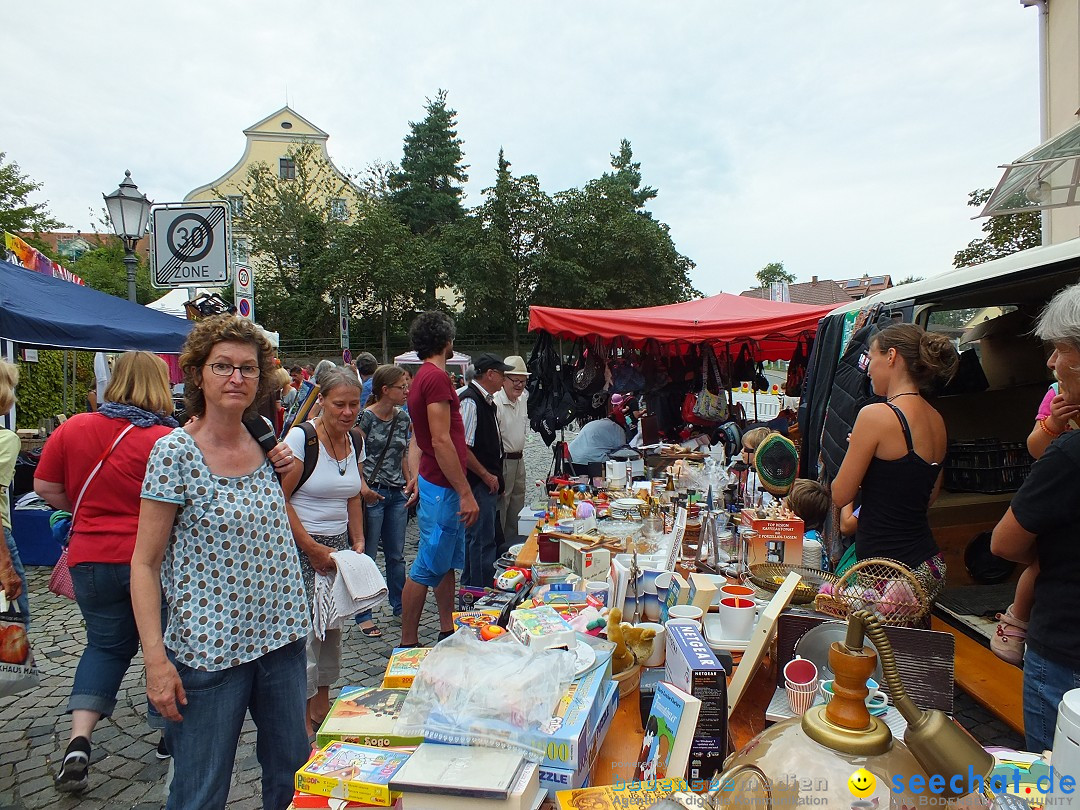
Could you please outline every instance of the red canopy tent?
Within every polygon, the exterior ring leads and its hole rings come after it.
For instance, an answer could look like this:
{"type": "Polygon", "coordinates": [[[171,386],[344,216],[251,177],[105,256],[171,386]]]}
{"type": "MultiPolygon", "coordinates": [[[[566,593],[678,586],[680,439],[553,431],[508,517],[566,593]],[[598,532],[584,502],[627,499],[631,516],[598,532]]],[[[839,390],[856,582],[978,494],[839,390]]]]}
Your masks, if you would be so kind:
{"type": "Polygon", "coordinates": [[[571,339],[594,336],[606,341],[626,337],[636,346],[653,337],[662,343],[729,343],[754,342],[754,357],[759,360],[790,359],[796,339],[803,334],[815,335],[820,318],[835,309],[835,304],[820,306],[787,303],[722,293],[711,297],[655,307],[615,310],[583,310],[536,306],[530,308],[529,331],[545,331],[556,337],[571,339]]]}

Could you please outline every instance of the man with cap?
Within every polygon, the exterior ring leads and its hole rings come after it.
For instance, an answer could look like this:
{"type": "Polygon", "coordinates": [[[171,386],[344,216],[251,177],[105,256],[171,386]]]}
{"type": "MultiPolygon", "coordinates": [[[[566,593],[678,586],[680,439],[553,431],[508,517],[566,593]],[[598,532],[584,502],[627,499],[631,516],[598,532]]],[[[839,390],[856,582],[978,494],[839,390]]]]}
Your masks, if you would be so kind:
{"type": "Polygon", "coordinates": [[[477,521],[466,530],[466,550],[462,584],[474,587],[492,587],[496,557],[496,520],[499,496],[503,489],[503,450],[494,395],[502,390],[505,373],[512,369],[493,353],[483,353],[473,359],[475,376],[460,396],[460,408],[465,434],[467,479],[479,509],[477,521]]]}
{"type": "Polygon", "coordinates": [[[529,374],[522,356],[509,356],[504,361],[508,367],[502,387],[494,396],[502,439],[504,488],[498,503],[499,523],[502,530],[498,552],[503,554],[510,545],[518,542],[518,516],[524,504],[526,484],[526,474],[523,452],[529,424],[527,410],[528,393],[525,389],[529,374]]]}

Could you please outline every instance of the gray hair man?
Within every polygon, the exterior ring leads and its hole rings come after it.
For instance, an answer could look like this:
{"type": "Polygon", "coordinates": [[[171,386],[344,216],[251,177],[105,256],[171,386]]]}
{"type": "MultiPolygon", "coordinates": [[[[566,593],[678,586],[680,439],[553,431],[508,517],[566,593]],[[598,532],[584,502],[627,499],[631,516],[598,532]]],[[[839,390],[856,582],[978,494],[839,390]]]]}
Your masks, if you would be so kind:
{"type": "Polygon", "coordinates": [[[518,517],[524,505],[526,486],[526,472],[523,453],[529,426],[527,410],[528,393],[525,388],[530,374],[521,356],[509,356],[503,361],[511,368],[506,372],[502,388],[494,394],[504,454],[503,467],[504,488],[498,503],[500,525],[502,529],[502,544],[498,550],[500,555],[520,539],[518,533],[518,517]]]}

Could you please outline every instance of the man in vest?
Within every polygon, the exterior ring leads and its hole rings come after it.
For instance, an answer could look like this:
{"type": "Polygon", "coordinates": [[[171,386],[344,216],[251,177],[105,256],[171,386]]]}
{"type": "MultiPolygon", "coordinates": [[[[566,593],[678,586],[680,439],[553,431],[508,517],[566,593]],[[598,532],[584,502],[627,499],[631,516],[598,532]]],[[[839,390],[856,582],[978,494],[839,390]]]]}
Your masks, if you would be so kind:
{"type": "Polygon", "coordinates": [[[503,488],[503,447],[493,395],[502,389],[506,372],[512,369],[494,354],[482,353],[474,359],[475,376],[460,396],[460,409],[465,433],[467,478],[480,512],[475,523],[466,530],[466,556],[462,582],[465,586],[480,587],[492,587],[496,557],[496,518],[499,495],[503,488]]]}

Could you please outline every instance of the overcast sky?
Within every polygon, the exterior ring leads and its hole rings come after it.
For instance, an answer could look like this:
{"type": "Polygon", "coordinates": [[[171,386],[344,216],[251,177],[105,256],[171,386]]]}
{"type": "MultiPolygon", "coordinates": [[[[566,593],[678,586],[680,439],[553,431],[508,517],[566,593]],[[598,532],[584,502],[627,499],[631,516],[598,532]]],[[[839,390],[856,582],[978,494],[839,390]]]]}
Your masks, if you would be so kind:
{"type": "Polygon", "coordinates": [[[469,165],[468,204],[492,183],[498,148],[503,146],[515,174],[534,173],[549,193],[581,185],[605,171],[622,137],[630,140],[646,182],[660,190],[650,209],[669,227],[677,248],[697,263],[691,279],[706,294],[752,287],[755,273],[769,261],[781,261],[801,281],[879,273],[930,276],[950,268],[953,253],[980,233],[966,194],[996,184],[1001,165],[1038,144],[1037,12],[1013,0],[904,0],[900,2],[677,0],[590,2],[461,2],[398,0],[190,0],[183,2],[19,2],[5,3],[5,120],[0,147],[38,182],[54,214],[74,228],[90,229],[92,216],[130,168],[139,187],[157,202],[175,201],[227,171],[243,154],[243,130],[286,103],[330,134],[330,156],[343,170],[361,170],[373,160],[399,160],[409,121],[422,119],[425,98],[447,88],[469,165]]]}

